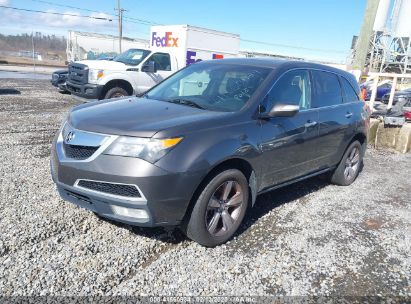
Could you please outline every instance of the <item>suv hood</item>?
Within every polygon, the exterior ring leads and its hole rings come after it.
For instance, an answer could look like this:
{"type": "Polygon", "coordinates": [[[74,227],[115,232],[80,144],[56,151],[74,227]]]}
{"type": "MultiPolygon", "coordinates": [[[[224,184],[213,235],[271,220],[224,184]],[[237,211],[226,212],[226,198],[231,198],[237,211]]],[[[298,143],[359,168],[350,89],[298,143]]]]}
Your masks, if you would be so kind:
{"type": "Polygon", "coordinates": [[[71,126],[79,130],[114,135],[120,135],[142,137],[152,137],[158,132],[166,129],[172,131],[173,127],[182,131],[181,127],[187,126],[186,133],[195,130],[198,125],[205,121],[221,118],[231,114],[226,112],[214,112],[152,99],[131,97],[123,99],[98,101],[85,104],[75,107],[71,112],[68,119],[71,126]]]}
{"type": "Polygon", "coordinates": [[[124,64],[125,63],[115,61],[107,60],[83,60],[81,61],[76,61],[76,63],[78,63],[86,65],[91,69],[114,70],[117,70],[124,71],[129,67],[124,64]]]}

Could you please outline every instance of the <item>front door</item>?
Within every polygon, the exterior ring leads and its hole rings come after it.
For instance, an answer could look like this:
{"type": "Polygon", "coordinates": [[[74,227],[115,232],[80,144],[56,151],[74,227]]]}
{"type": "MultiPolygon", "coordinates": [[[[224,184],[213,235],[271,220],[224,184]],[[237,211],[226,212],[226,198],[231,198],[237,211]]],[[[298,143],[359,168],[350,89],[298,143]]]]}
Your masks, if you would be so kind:
{"type": "MultiPolygon", "coordinates": [[[[154,64],[156,72],[153,73],[140,71],[138,74],[138,79],[137,83],[138,91],[137,93],[142,93],[146,91],[164,79],[172,74],[172,69],[171,64],[170,55],[166,53],[154,53],[144,62],[147,63],[151,61],[155,63],[154,64]]],[[[142,67],[145,64],[143,63],[142,67]]]]}
{"type": "Polygon", "coordinates": [[[262,179],[260,190],[312,172],[318,169],[313,161],[318,157],[317,148],[317,144],[319,128],[318,121],[318,109],[311,109],[311,89],[310,76],[308,71],[304,69],[298,69],[286,72],[276,83],[265,98],[265,106],[267,110],[277,103],[292,104],[299,105],[300,109],[299,113],[292,117],[275,117],[262,122],[261,131],[261,139],[260,148],[262,152],[262,164],[261,162],[262,179]]]}

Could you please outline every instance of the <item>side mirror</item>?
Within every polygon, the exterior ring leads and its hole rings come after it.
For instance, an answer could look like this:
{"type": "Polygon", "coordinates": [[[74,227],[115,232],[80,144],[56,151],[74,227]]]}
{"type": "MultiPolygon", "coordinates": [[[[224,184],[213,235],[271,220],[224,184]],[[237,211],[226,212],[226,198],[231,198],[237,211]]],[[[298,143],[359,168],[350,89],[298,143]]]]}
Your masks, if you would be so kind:
{"type": "Polygon", "coordinates": [[[154,73],[157,71],[155,66],[155,62],[153,61],[147,61],[149,62],[145,62],[141,69],[143,72],[154,73]]]}
{"type": "Polygon", "coordinates": [[[299,112],[299,105],[295,105],[282,103],[276,103],[270,111],[261,118],[283,117],[291,117],[295,115],[299,112]]]}

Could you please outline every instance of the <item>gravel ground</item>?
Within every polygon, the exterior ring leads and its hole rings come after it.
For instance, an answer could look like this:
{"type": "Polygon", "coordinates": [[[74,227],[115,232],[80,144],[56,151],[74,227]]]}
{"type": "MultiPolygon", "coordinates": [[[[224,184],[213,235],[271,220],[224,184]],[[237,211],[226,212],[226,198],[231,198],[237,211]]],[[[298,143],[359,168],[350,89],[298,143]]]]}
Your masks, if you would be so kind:
{"type": "Polygon", "coordinates": [[[213,249],[204,248],[185,238],[178,230],[148,229],[135,228],[102,220],[92,214],[60,199],[51,180],[49,169],[49,153],[51,140],[68,109],[77,103],[68,95],[59,94],[46,80],[13,80],[0,81],[0,232],[0,295],[264,295],[280,295],[411,296],[411,154],[402,155],[372,150],[367,151],[364,169],[357,181],[350,187],[333,186],[315,178],[260,196],[254,209],[249,212],[237,236],[227,244],[213,249]],[[4,95],[6,87],[18,90],[11,95],[4,95]]]}

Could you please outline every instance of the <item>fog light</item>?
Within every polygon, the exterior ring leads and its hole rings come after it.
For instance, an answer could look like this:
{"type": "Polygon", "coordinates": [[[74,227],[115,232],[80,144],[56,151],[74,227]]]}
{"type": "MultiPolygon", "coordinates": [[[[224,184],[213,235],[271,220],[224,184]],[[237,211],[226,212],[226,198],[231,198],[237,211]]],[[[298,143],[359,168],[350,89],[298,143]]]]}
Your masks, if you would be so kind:
{"type": "Polygon", "coordinates": [[[145,210],[141,209],[126,208],[124,207],[112,205],[111,207],[114,214],[121,216],[130,217],[139,219],[148,220],[149,218],[148,214],[145,210]]]}

